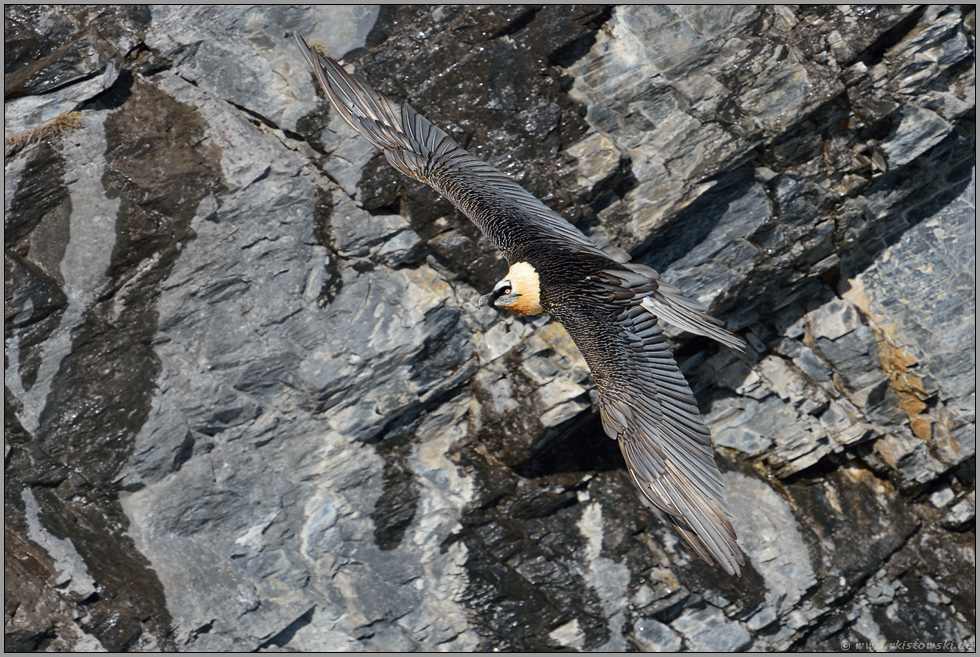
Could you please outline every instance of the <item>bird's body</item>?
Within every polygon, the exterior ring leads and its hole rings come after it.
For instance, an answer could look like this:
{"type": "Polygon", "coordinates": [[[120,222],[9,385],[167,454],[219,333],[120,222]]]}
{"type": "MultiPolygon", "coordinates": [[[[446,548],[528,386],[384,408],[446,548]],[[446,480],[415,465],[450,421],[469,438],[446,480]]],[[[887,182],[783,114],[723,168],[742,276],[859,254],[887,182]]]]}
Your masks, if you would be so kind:
{"type": "Polygon", "coordinates": [[[735,575],[744,561],[725,503],[723,484],[713,458],[709,432],[698,410],[696,402],[671,353],[659,322],[661,318],[689,331],[713,338],[740,351],[745,343],[708,314],[705,307],[662,281],[654,269],[631,262],[628,253],[603,241],[593,241],[498,170],[466,152],[454,140],[407,105],[395,103],[343,69],[335,61],[314,52],[297,35],[297,43],[335,109],[344,120],[379,149],[396,169],[435,188],[480,228],[510,263],[509,275],[479,302],[526,315],[548,312],[563,325],[585,357],[599,389],[601,417],[606,434],[618,440],[632,478],[647,498],[666,513],[701,557],[735,575]]]}

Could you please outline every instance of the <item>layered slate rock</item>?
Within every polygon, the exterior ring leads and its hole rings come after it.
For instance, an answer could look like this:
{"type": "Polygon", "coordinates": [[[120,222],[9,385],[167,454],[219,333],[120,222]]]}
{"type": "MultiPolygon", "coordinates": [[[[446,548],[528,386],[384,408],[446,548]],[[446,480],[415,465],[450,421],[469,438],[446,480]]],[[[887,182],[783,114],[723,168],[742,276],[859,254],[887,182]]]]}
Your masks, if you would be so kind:
{"type": "Polygon", "coordinates": [[[5,647],[10,650],[839,650],[844,642],[930,642],[964,650],[975,635],[975,9],[968,7],[381,7],[294,8],[5,7],[5,647]],[[609,237],[703,303],[751,344],[747,359],[672,328],[668,333],[711,429],[747,564],[739,580],[701,563],[633,487],[617,447],[601,430],[593,381],[577,349],[557,322],[500,315],[474,303],[507,269],[478,230],[429,188],[405,179],[331,113],[290,38],[294,29],[445,129],[465,147],[502,169],[588,234],[609,237]]]}

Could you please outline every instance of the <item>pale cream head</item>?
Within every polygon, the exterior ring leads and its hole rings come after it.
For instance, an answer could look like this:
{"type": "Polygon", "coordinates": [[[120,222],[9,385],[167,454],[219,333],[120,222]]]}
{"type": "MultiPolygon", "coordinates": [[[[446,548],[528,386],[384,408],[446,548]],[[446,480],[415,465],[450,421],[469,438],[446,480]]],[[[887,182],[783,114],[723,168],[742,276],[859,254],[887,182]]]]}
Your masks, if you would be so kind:
{"type": "Polygon", "coordinates": [[[531,265],[525,262],[517,262],[510,267],[507,277],[496,284],[492,293],[481,297],[479,305],[489,305],[524,315],[536,315],[542,313],[543,309],[540,303],[540,284],[537,272],[531,265]]]}

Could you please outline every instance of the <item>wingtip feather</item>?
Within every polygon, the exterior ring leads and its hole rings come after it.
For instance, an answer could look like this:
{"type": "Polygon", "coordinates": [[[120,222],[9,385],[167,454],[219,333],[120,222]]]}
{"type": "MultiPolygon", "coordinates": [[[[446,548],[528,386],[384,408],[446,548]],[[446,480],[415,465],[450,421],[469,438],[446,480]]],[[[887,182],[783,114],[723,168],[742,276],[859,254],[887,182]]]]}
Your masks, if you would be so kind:
{"type": "Polygon", "coordinates": [[[671,520],[678,528],[682,529],[681,534],[694,549],[697,554],[709,564],[717,563],[731,575],[740,575],[740,566],[744,565],[744,556],[737,542],[737,537],[727,511],[719,502],[707,499],[693,487],[687,484],[683,476],[679,476],[668,463],[668,471],[663,479],[658,482],[651,482],[649,488],[652,493],[668,499],[678,513],[669,513],[671,520]]]}

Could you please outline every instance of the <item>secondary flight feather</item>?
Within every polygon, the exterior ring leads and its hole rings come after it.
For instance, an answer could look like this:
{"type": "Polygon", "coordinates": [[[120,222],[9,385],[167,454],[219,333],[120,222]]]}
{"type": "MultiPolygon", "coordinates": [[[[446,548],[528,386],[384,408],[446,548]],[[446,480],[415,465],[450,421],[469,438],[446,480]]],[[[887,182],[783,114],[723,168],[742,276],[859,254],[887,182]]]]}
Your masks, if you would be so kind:
{"type": "Polygon", "coordinates": [[[680,290],[663,282],[655,270],[630,261],[628,253],[604,240],[595,242],[500,171],[465,151],[455,140],[408,105],[396,103],[372,88],[365,80],[344,70],[336,61],[311,49],[299,35],[294,35],[302,53],[334,108],[346,123],[383,152],[389,163],[404,174],[429,185],[446,197],[483,231],[511,265],[507,276],[478,303],[526,315],[550,312],[565,328],[585,357],[599,389],[601,418],[605,433],[618,441],[632,479],[647,498],[670,518],[699,556],[737,575],[745,561],[736,539],[707,429],[690,388],[674,360],[660,322],[661,318],[689,332],[709,337],[742,352],[745,341],[728,331],[700,303],[684,296],[680,290]]]}

